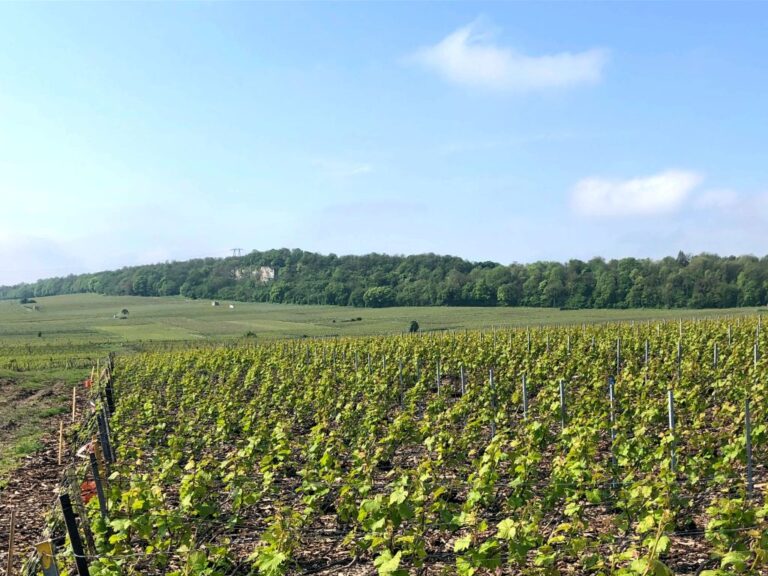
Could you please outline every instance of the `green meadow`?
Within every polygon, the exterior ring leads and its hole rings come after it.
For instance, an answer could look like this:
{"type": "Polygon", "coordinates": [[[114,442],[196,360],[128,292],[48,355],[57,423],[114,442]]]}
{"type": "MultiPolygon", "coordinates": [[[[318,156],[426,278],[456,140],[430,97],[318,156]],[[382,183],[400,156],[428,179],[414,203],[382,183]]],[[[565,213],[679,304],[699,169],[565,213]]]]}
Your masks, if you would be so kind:
{"type": "Polygon", "coordinates": [[[399,307],[379,309],[326,306],[310,306],[258,303],[221,302],[217,307],[207,300],[189,300],[179,297],[148,298],[142,297],[121,297],[82,294],[39,298],[32,304],[22,305],[17,301],[0,301],[0,346],[26,346],[35,347],[92,345],[96,351],[106,348],[120,349],[121,345],[140,342],[216,341],[249,337],[260,339],[377,335],[407,331],[411,321],[416,319],[422,331],[476,329],[489,329],[493,327],[547,324],[564,324],[699,317],[755,313],[755,308],[707,310],[670,310],[642,309],[620,310],[560,310],[547,308],[461,307],[399,307]],[[121,318],[122,309],[129,311],[125,318],[121,318]]]}

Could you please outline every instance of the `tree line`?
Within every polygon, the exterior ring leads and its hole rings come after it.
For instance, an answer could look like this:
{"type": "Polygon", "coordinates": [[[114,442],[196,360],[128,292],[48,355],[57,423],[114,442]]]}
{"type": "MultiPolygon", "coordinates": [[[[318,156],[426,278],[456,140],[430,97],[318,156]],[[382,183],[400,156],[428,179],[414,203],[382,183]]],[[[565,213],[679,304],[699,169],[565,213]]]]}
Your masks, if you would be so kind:
{"type": "Polygon", "coordinates": [[[180,295],[189,298],[301,304],[321,304],[369,307],[446,305],[457,306],[519,306],[573,309],[592,308],[717,308],[765,305],[768,298],[768,257],[700,255],[691,256],[683,253],[658,260],[632,258],[577,260],[504,265],[493,262],[471,262],[457,257],[428,254],[408,256],[373,254],[358,256],[323,255],[300,250],[279,249],[252,253],[239,257],[198,259],[122,268],[118,270],[46,279],[31,283],[0,287],[0,299],[26,298],[75,293],[98,293],[108,295],[168,296],[180,295]],[[256,272],[262,266],[272,267],[276,273],[275,280],[263,281],[256,272]]]}

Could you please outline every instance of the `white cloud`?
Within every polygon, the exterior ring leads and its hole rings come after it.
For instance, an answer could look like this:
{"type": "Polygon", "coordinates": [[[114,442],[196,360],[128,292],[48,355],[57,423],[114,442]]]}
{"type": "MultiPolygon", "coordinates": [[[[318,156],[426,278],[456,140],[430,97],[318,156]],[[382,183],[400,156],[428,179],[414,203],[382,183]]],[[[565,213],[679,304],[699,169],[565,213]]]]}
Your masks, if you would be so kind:
{"type": "Polygon", "coordinates": [[[691,192],[702,180],[702,176],[692,171],[671,170],[651,176],[626,180],[614,180],[594,177],[581,180],[574,187],[571,198],[572,205],[576,212],[589,216],[649,216],[674,212],[681,207],[691,192]]]}
{"type": "Polygon", "coordinates": [[[481,25],[476,21],[453,32],[435,45],[420,49],[412,56],[413,60],[453,83],[496,90],[525,91],[595,83],[601,79],[602,71],[608,59],[607,50],[593,49],[578,53],[562,52],[548,55],[530,56],[519,53],[510,48],[492,43],[492,35],[482,29],[481,25]]]}

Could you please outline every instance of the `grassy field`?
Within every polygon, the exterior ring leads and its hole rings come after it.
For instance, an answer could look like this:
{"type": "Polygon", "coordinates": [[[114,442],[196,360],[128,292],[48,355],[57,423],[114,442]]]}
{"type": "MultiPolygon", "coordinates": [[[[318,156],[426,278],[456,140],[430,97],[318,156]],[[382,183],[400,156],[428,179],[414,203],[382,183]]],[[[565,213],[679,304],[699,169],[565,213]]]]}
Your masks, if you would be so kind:
{"type": "Polygon", "coordinates": [[[68,394],[72,384],[85,376],[97,358],[102,358],[110,351],[125,352],[153,346],[228,341],[246,338],[252,341],[286,338],[378,335],[406,331],[413,319],[418,322],[422,331],[477,329],[489,329],[494,326],[590,323],[597,322],[680,318],[753,313],[755,309],[715,310],[603,310],[561,311],[552,309],[443,307],[367,309],[326,306],[303,306],[222,302],[214,308],[209,301],[192,301],[176,297],[163,298],[113,297],[94,295],[73,295],[38,298],[35,304],[22,305],[17,301],[0,301],[0,460],[0,481],[20,458],[35,449],[43,432],[55,426],[55,415],[66,410],[68,394]],[[129,310],[126,318],[120,319],[122,309],[129,310]]]}
{"type": "Polygon", "coordinates": [[[501,326],[663,319],[754,313],[756,309],[698,310],[594,310],[564,311],[545,308],[496,308],[442,307],[366,309],[329,306],[307,306],[255,303],[222,303],[215,308],[208,300],[187,300],[178,297],[156,298],[99,296],[90,294],[39,298],[36,305],[22,305],[15,301],[0,301],[0,346],[92,345],[95,349],[142,341],[218,340],[245,337],[249,332],[259,338],[282,338],[374,335],[406,331],[412,319],[418,321],[422,331],[460,329],[479,329],[501,326]],[[126,319],[115,318],[123,308],[129,311],[126,319]]]}
{"type": "Polygon", "coordinates": [[[79,375],[71,371],[41,371],[22,375],[6,370],[0,370],[0,489],[4,484],[4,480],[20,459],[41,447],[40,439],[43,432],[57,429],[59,419],[69,412],[68,404],[71,390],[69,382],[77,380],[79,375]]]}

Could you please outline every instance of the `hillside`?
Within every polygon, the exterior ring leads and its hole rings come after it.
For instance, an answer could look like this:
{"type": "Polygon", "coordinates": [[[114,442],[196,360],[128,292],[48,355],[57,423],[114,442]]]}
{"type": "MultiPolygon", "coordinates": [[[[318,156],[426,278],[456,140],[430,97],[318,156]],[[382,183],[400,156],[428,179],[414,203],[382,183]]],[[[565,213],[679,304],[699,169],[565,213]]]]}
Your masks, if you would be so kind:
{"type": "Polygon", "coordinates": [[[764,305],[768,296],[768,257],[701,255],[669,257],[658,260],[627,258],[607,261],[599,257],[588,261],[546,262],[504,265],[493,262],[472,262],[457,257],[429,254],[406,256],[371,254],[360,256],[323,255],[299,250],[280,249],[262,252],[256,251],[241,257],[199,259],[122,268],[118,270],[46,279],[33,283],[0,287],[0,299],[15,299],[79,293],[94,293],[118,296],[182,296],[193,299],[224,299],[237,301],[377,307],[402,306],[518,306],[578,309],[587,308],[719,308],[764,305]]]}

